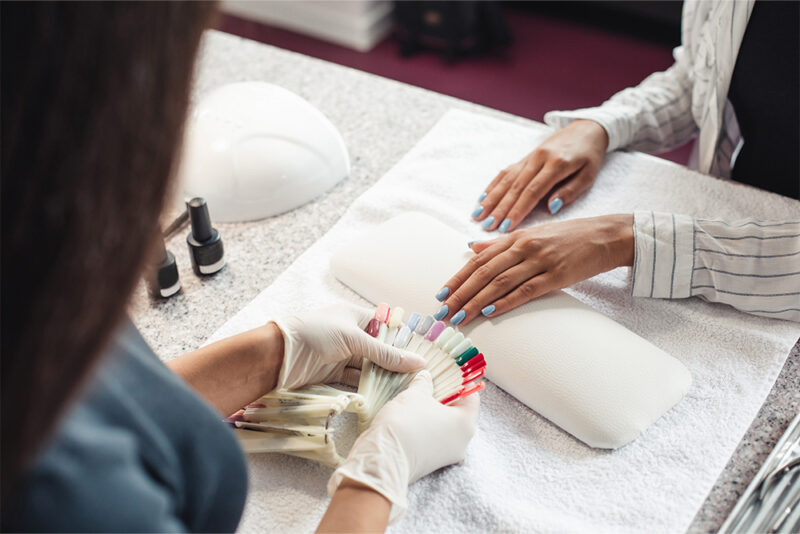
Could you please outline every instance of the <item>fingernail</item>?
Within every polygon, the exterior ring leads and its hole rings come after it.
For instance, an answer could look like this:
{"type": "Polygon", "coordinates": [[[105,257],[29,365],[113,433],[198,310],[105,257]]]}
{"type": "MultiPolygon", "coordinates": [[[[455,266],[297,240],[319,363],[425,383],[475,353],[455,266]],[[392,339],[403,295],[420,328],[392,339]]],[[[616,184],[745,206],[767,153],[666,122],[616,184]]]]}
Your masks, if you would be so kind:
{"type": "Polygon", "coordinates": [[[450,293],[450,289],[447,287],[443,287],[436,293],[435,297],[438,301],[442,302],[450,293]]]}
{"type": "Polygon", "coordinates": [[[495,219],[494,218],[493,216],[489,216],[483,223],[482,226],[483,228],[488,230],[489,227],[493,224],[495,219]]]}
{"type": "Polygon", "coordinates": [[[480,216],[482,213],[484,209],[484,207],[483,206],[479,206],[471,213],[472,218],[476,218],[480,216]]]}
{"type": "Polygon", "coordinates": [[[449,309],[448,305],[443,305],[434,315],[434,317],[437,321],[442,319],[442,318],[446,316],[449,311],[449,309]]]}
{"type": "Polygon", "coordinates": [[[477,242],[474,240],[473,241],[469,241],[467,244],[469,249],[470,248],[471,249],[473,244],[477,242]]]}
{"type": "Polygon", "coordinates": [[[549,207],[551,214],[555,214],[560,210],[563,205],[563,201],[559,198],[555,198],[550,202],[549,207]]]}
{"type": "Polygon", "coordinates": [[[452,317],[451,322],[453,325],[457,325],[461,322],[462,322],[466,315],[464,310],[461,310],[458,312],[452,317]]]}
{"type": "Polygon", "coordinates": [[[487,316],[491,315],[496,309],[495,305],[492,304],[485,307],[481,310],[482,315],[487,316]]]}
{"type": "Polygon", "coordinates": [[[479,195],[478,202],[479,202],[483,201],[486,197],[487,196],[487,192],[484,191],[480,196],[479,195]]]}
{"type": "Polygon", "coordinates": [[[501,233],[505,233],[508,229],[510,227],[511,221],[509,218],[505,218],[501,224],[498,229],[501,233]]]}

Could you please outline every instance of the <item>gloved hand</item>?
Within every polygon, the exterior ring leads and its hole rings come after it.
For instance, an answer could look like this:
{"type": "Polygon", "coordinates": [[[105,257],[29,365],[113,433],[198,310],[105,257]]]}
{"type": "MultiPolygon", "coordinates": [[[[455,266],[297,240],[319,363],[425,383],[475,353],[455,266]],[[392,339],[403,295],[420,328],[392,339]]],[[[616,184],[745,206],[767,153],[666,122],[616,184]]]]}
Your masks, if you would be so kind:
{"type": "MultiPolygon", "coordinates": [[[[387,370],[404,373],[410,372],[424,367],[425,361],[422,357],[409,351],[401,350],[379,342],[363,330],[373,316],[373,312],[367,309],[342,304],[328,308],[282,318],[274,322],[281,331],[284,339],[284,356],[277,384],[278,389],[293,389],[307,385],[342,381],[345,376],[345,369],[348,364],[360,366],[362,357],[366,357],[387,370]]],[[[352,373],[345,383],[352,383],[352,373]]]]}
{"type": "Polygon", "coordinates": [[[442,467],[462,461],[465,457],[467,446],[475,431],[480,397],[474,394],[448,406],[443,405],[434,398],[431,377],[427,369],[419,372],[407,388],[381,409],[368,429],[357,439],[344,463],[334,472],[328,484],[328,492],[331,496],[345,477],[369,486],[393,503],[390,521],[394,521],[400,517],[407,507],[407,486],[420,478],[442,467]]]}

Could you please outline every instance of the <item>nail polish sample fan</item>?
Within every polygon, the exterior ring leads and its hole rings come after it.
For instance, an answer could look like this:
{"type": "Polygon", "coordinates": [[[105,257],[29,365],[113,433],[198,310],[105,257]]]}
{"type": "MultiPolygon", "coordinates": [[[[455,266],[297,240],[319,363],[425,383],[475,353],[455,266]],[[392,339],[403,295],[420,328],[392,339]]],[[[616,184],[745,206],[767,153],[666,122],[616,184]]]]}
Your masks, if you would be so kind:
{"type": "MultiPolygon", "coordinates": [[[[382,407],[399,393],[408,387],[415,373],[406,374],[390,372],[364,358],[357,393],[347,392],[330,386],[318,385],[295,390],[274,390],[227,419],[233,425],[245,451],[250,453],[277,452],[315,460],[334,468],[344,460],[336,449],[332,421],[344,411],[358,414],[358,432],[365,430],[382,407]]],[[[422,317],[418,312],[411,313],[407,322],[403,323],[404,311],[400,306],[393,309],[381,302],[366,329],[367,333],[381,342],[414,352],[424,357],[434,385],[434,397],[443,404],[449,404],[483,389],[486,364],[483,354],[461,333],[430,316],[422,317]]]]}

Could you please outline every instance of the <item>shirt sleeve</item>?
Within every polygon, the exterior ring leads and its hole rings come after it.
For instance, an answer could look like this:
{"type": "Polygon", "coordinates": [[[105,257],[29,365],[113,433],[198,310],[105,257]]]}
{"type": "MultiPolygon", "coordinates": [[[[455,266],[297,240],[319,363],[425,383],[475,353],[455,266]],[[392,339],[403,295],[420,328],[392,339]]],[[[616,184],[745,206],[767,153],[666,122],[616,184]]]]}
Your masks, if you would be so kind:
{"type": "Polygon", "coordinates": [[[724,303],[747,313],[800,322],[800,222],[771,222],[748,219],[734,222],[694,218],[683,215],[641,211],[634,214],[635,256],[633,270],[632,295],[639,297],[664,298],[683,298],[697,296],[709,301],[724,303]]]}
{"type": "Polygon", "coordinates": [[[698,128],[691,110],[693,85],[690,77],[691,67],[688,49],[682,46],[674,50],[675,63],[665,71],[652,74],[637,86],[620,91],[600,106],[569,111],[551,111],[544,115],[544,122],[558,130],[577,119],[590,119],[600,124],[607,132],[609,139],[608,152],[621,148],[625,148],[653,153],[663,152],[682,145],[694,136],[698,128]]]}

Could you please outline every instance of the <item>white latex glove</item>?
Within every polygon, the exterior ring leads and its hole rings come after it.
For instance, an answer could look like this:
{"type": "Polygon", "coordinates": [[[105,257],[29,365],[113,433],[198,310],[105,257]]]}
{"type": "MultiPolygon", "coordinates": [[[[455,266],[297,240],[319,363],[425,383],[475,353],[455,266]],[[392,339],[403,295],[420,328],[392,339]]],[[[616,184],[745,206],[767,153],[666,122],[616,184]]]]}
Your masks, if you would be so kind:
{"type": "Polygon", "coordinates": [[[425,361],[422,357],[409,351],[401,350],[379,342],[364,331],[375,311],[343,304],[324,309],[286,317],[274,322],[282,332],[284,341],[284,357],[277,384],[278,389],[292,389],[312,384],[338,382],[342,380],[348,361],[352,357],[360,368],[361,357],[365,357],[388,370],[405,373],[424,367],[425,361]]]}
{"type": "Polygon", "coordinates": [[[467,446],[475,432],[479,403],[478,393],[447,406],[443,405],[434,398],[431,377],[427,369],[419,372],[407,388],[381,409],[368,429],[357,439],[344,463],[334,472],[328,484],[328,492],[331,497],[345,477],[369,486],[393,503],[390,522],[396,521],[407,508],[407,488],[409,484],[442,467],[462,461],[465,457],[467,446]]]}

